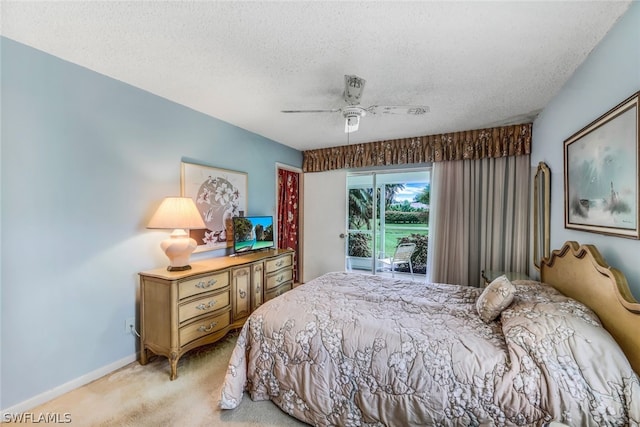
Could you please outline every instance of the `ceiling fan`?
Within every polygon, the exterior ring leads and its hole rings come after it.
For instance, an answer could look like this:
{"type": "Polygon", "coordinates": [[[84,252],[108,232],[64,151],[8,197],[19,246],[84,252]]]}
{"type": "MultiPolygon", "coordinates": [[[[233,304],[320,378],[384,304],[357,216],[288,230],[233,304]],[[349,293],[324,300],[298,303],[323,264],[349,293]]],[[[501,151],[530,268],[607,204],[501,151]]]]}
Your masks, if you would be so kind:
{"type": "Polygon", "coordinates": [[[343,99],[348,105],[342,108],[328,109],[288,110],[282,110],[281,113],[341,113],[345,119],[345,133],[349,133],[357,131],[359,127],[360,118],[370,114],[396,114],[421,115],[428,113],[430,110],[428,106],[387,106],[375,105],[367,107],[360,106],[360,101],[366,81],[362,78],[355,75],[344,75],[344,82],[345,88],[343,94],[343,99]]]}

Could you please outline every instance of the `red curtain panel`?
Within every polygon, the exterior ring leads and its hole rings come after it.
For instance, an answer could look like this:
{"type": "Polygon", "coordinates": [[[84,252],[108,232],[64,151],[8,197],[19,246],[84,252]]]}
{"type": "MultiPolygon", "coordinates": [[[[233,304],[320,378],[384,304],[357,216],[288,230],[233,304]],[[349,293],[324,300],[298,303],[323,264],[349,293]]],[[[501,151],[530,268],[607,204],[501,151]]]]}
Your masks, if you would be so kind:
{"type": "Polygon", "coordinates": [[[299,243],[298,239],[299,221],[299,173],[284,169],[278,169],[278,196],[279,200],[278,205],[278,248],[287,249],[291,249],[295,251],[293,274],[294,283],[298,282],[298,247],[299,243]]]}

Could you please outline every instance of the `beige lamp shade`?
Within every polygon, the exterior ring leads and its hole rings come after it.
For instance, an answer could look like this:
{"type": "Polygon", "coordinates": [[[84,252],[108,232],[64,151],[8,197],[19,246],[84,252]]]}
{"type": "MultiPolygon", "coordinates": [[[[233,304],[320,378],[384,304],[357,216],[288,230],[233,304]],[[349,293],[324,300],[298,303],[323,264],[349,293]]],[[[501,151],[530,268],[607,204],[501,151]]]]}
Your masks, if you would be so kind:
{"type": "Polygon", "coordinates": [[[188,197],[166,197],[162,202],[155,213],[151,218],[148,224],[147,228],[156,229],[204,229],[206,226],[192,198],[188,197]]]}
{"type": "Polygon", "coordinates": [[[167,197],[162,202],[150,220],[148,224],[147,228],[158,229],[174,229],[169,238],[161,242],[161,247],[171,262],[167,269],[170,271],[181,271],[190,269],[189,258],[191,254],[197,246],[197,242],[192,238],[190,238],[186,229],[200,229],[207,228],[192,199],[188,197],[167,197]]]}

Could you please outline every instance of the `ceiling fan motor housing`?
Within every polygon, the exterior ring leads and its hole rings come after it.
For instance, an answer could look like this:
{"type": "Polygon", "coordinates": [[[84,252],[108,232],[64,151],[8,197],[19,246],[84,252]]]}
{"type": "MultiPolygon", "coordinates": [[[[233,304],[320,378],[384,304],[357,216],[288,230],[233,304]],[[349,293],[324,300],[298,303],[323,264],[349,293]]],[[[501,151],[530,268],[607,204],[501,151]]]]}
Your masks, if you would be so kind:
{"type": "Polygon", "coordinates": [[[345,89],[343,95],[345,101],[351,105],[359,105],[366,81],[366,80],[356,75],[345,75],[345,89]]]}
{"type": "Polygon", "coordinates": [[[359,106],[351,106],[347,107],[344,107],[342,110],[343,116],[348,119],[348,118],[353,117],[364,117],[366,114],[366,110],[363,108],[359,106]]]}

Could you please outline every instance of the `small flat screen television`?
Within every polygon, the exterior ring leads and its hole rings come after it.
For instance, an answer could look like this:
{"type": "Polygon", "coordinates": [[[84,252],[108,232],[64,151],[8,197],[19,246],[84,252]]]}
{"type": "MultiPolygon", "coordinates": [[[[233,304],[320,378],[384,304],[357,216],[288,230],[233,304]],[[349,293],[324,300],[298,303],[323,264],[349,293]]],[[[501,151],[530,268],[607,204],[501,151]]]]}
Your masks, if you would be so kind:
{"type": "Polygon", "coordinates": [[[272,248],[274,247],[273,216],[245,216],[243,217],[233,217],[232,221],[233,225],[233,244],[234,253],[238,254],[272,248]]]}

